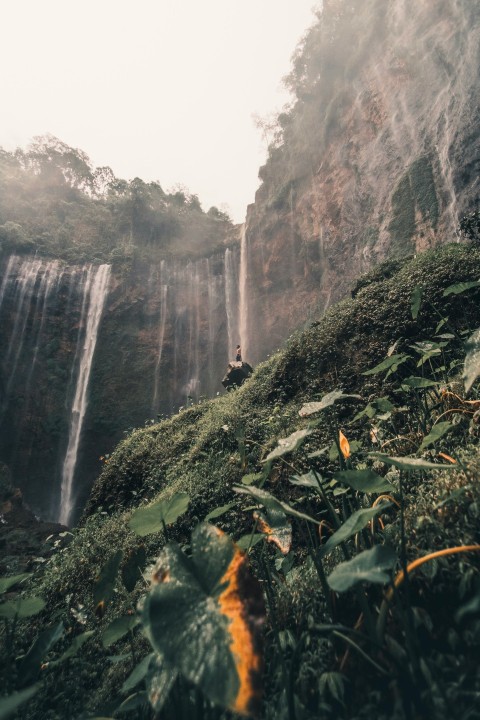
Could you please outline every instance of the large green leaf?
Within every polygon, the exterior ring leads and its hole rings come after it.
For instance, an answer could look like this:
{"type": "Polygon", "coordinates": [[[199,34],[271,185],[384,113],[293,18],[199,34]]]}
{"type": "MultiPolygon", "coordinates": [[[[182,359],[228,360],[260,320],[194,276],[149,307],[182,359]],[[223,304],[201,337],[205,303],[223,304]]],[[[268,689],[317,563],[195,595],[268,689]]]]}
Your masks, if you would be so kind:
{"type": "Polygon", "coordinates": [[[188,494],[183,492],[173,494],[168,500],[162,500],[145,507],[138,508],[132,515],[129,522],[130,528],[138,535],[143,536],[163,530],[164,524],[168,526],[174,523],[181,515],[185,513],[188,507],[190,499],[188,494]]]}
{"type": "Polygon", "coordinates": [[[381,545],[376,545],[372,548],[364,551],[357,555],[352,559],[338,565],[328,577],[327,581],[332,590],[340,593],[348,590],[360,582],[367,582],[381,584],[387,583],[390,579],[390,573],[397,561],[397,556],[393,549],[387,546],[381,545]]]}
{"type": "Polygon", "coordinates": [[[374,400],[365,407],[364,410],[357,413],[353,419],[354,422],[360,419],[365,416],[371,419],[377,415],[390,413],[394,411],[395,407],[390,401],[387,397],[382,397],[374,400]]]}
{"type": "Polygon", "coordinates": [[[234,507],[236,503],[232,502],[216,508],[207,514],[205,518],[206,522],[217,518],[221,516],[230,510],[234,507]]]}
{"type": "Polygon", "coordinates": [[[139,623],[139,618],[135,615],[127,615],[119,618],[115,618],[107,627],[102,634],[102,643],[106,649],[123,637],[139,623]]]}
{"type": "Polygon", "coordinates": [[[64,633],[64,626],[62,621],[46,628],[35,640],[25,656],[21,660],[19,668],[19,674],[25,683],[36,675],[40,670],[40,666],[49,651],[60,639],[64,633]]]}
{"type": "Polygon", "coordinates": [[[476,379],[480,374],[480,327],[471,335],[466,344],[466,354],[464,366],[463,377],[465,388],[465,393],[468,393],[476,379]]]}
{"type": "Polygon", "coordinates": [[[390,506],[390,503],[385,503],[373,508],[366,508],[355,511],[327,541],[319,550],[322,556],[332,551],[337,546],[362,530],[371,520],[390,506]]]}
{"type": "Polygon", "coordinates": [[[28,598],[20,598],[6,602],[0,605],[0,618],[10,619],[14,619],[15,617],[22,618],[32,617],[42,611],[45,606],[44,600],[38,597],[32,597],[28,598]]]}
{"type": "Polygon", "coordinates": [[[155,653],[150,653],[139,662],[122,685],[121,693],[126,694],[135,688],[146,676],[155,653]]]}
{"type": "Polygon", "coordinates": [[[286,438],[279,439],[277,447],[267,455],[265,462],[267,462],[297,450],[303,442],[305,438],[313,432],[311,429],[304,429],[295,432],[286,438]]]}
{"type": "Polygon", "coordinates": [[[142,611],[142,623],[153,647],[165,660],[168,665],[182,673],[188,680],[197,685],[210,700],[241,714],[255,714],[259,711],[262,662],[260,626],[264,617],[263,595],[260,586],[250,573],[247,558],[226,535],[212,525],[202,523],[192,532],[191,555],[189,559],[176,544],[169,544],[164,548],[153,574],[154,584],[145,599],[142,611]]]}
{"type": "Polygon", "coordinates": [[[14,576],[4,577],[0,578],[0,594],[6,593],[10,588],[21,582],[27,578],[31,576],[31,573],[22,573],[14,576]]]}
{"type": "Polygon", "coordinates": [[[364,376],[374,375],[385,371],[394,372],[398,367],[409,359],[410,359],[410,356],[406,354],[394,354],[384,360],[373,368],[362,373],[364,376]]]}
{"type": "Polygon", "coordinates": [[[475,281],[463,282],[451,285],[445,289],[443,293],[443,298],[453,294],[459,294],[472,289],[480,287],[480,280],[475,281]]]}
{"type": "Polygon", "coordinates": [[[349,394],[344,394],[342,390],[338,389],[328,393],[319,401],[306,403],[299,412],[300,417],[306,417],[323,410],[331,406],[340,399],[350,398],[361,399],[361,395],[349,394]]]}
{"type": "MultiPolygon", "coordinates": [[[[242,484],[249,485],[263,480],[266,476],[264,471],[257,473],[251,473],[244,475],[241,479],[242,484]]],[[[267,463],[265,467],[270,466],[270,463],[267,463]]]]}
{"type": "Polygon", "coordinates": [[[303,513],[294,509],[287,503],[276,498],[267,491],[260,488],[252,487],[234,486],[234,491],[240,494],[244,494],[252,496],[252,497],[269,510],[274,510],[282,512],[286,514],[318,524],[318,521],[303,513]]]}
{"type": "Polygon", "coordinates": [[[30,687],[15,693],[14,693],[7,697],[0,697],[0,720],[5,720],[15,713],[18,708],[33,697],[37,693],[41,686],[41,682],[30,687]]]}
{"type": "Polygon", "coordinates": [[[142,577],[142,570],[145,566],[146,560],[146,551],[145,546],[142,545],[129,551],[125,564],[122,566],[121,574],[122,580],[128,592],[132,592],[134,589],[136,584],[142,577]]]}
{"type": "Polygon", "coordinates": [[[255,547],[259,543],[266,537],[261,533],[247,533],[249,534],[242,535],[239,539],[235,541],[237,546],[242,550],[247,551],[251,548],[255,547]]]}
{"type": "Polygon", "coordinates": [[[411,309],[412,319],[416,320],[421,306],[422,297],[423,293],[423,287],[419,285],[416,285],[411,295],[411,309]]]}
{"type": "Polygon", "coordinates": [[[101,603],[106,603],[112,596],[118,572],[123,556],[122,550],[117,550],[107,561],[102,568],[96,580],[93,591],[93,597],[95,606],[97,606],[101,603]]]}
{"type": "Polygon", "coordinates": [[[127,697],[115,711],[115,715],[122,715],[130,713],[134,711],[138,711],[135,716],[138,717],[143,717],[148,712],[148,696],[146,692],[142,691],[141,692],[137,692],[127,697]]]}
{"type": "Polygon", "coordinates": [[[452,423],[446,421],[444,422],[440,422],[433,426],[429,434],[425,436],[420,446],[419,447],[419,451],[421,451],[438,441],[441,438],[453,427],[452,423]]]}
{"type": "Polygon", "coordinates": [[[350,470],[335,472],[334,479],[346,485],[359,492],[372,493],[378,493],[393,492],[395,489],[390,482],[370,469],[365,469],[361,470],[350,470]]]}
{"type": "Polygon", "coordinates": [[[410,388],[417,389],[425,389],[437,386],[439,383],[436,381],[430,380],[426,378],[414,376],[412,376],[403,380],[402,381],[402,386],[404,385],[410,388]]]}
{"type": "Polygon", "coordinates": [[[391,457],[381,453],[369,453],[370,456],[388,465],[390,465],[406,471],[435,470],[442,470],[451,471],[456,469],[454,465],[439,464],[428,461],[421,458],[411,457],[391,457]]]}
{"type": "Polygon", "coordinates": [[[307,487],[312,488],[319,491],[319,481],[321,481],[320,475],[316,474],[312,471],[308,471],[310,472],[303,474],[300,476],[291,476],[288,481],[293,485],[301,487],[307,487]]]}
{"type": "Polygon", "coordinates": [[[91,631],[87,631],[75,637],[67,650],[63,653],[61,657],[54,661],[50,663],[51,667],[59,664],[70,658],[75,656],[80,649],[95,633],[92,629],[91,631]]]}

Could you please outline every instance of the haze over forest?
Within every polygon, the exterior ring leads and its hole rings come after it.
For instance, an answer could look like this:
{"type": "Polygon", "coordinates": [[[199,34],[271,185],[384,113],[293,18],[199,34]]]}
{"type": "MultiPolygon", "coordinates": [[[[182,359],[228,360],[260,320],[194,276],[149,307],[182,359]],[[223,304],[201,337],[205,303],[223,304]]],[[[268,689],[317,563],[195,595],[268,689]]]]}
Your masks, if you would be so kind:
{"type": "Polygon", "coordinates": [[[247,204],[254,201],[258,168],[265,159],[266,141],[255,125],[254,116],[264,117],[280,110],[290,97],[280,81],[289,70],[290,58],[299,39],[314,18],[311,9],[315,0],[271,0],[236,2],[183,0],[179,2],[141,0],[133,6],[124,0],[87,0],[75,9],[60,0],[47,0],[40,5],[32,0],[20,0],[3,7],[2,24],[8,29],[0,48],[0,61],[7,70],[0,78],[3,111],[0,145],[11,151],[17,146],[25,148],[34,136],[50,133],[69,145],[87,153],[95,166],[110,166],[117,177],[160,182],[167,191],[180,184],[199,197],[205,210],[213,205],[227,210],[236,222],[243,222],[247,204]]]}

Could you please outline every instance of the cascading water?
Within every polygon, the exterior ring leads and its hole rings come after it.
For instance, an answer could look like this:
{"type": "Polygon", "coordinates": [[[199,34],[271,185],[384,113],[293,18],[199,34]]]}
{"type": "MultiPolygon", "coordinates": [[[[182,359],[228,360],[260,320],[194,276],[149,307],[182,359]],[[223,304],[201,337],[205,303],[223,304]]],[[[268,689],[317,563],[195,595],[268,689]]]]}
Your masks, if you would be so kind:
{"type": "Polygon", "coordinates": [[[249,341],[248,325],[249,321],[248,302],[248,248],[246,224],[242,226],[241,238],[240,259],[239,290],[239,325],[240,343],[242,351],[242,358],[248,361],[249,341]]]}
{"type": "Polygon", "coordinates": [[[9,368],[8,379],[6,385],[6,393],[8,394],[12,384],[18,362],[23,346],[26,326],[29,318],[34,291],[39,273],[42,264],[41,260],[34,259],[21,264],[19,274],[17,279],[15,297],[18,310],[5,359],[5,366],[9,368]]]}
{"type": "Polygon", "coordinates": [[[26,394],[28,398],[30,385],[37,360],[41,340],[47,315],[47,308],[49,297],[53,288],[61,281],[61,274],[59,271],[59,265],[58,261],[54,261],[49,264],[45,270],[37,298],[37,311],[38,313],[36,318],[38,327],[33,355],[26,387],[27,389],[26,394]]]}
{"type": "Polygon", "coordinates": [[[160,379],[160,371],[162,359],[165,334],[165,330],[168,308],[167,304],[168,296],[168,286],[166,274],[166,263],[164,259],[160,266],[160,301],[158,343],[158,350],[154,373],[154,389],[152,405],[152,412],[157,414],[158,410],[159,389],[160,379]]]}
{"type": "Polygon", "coordinates": [[[200,352],[199,348],[200,332],[200,273],[197,264],[189,263],[187,267],[188,299],[188,306],[191,310],[188,314],[187,377],[184,389],[188,402],[196,396],[200,390],[199,364],[200,352]]]}
{"type": "Polygon", "coordinates": [[[5,271],[0,288],[0,310],[2,305],[2,304],[6,289],[10,279],[12,267],[18,259],[14,256],[10,256],[5,271]]]}
{"type": "MultiPolygon", "coordinates": [[[[222,273],[215,273],[215,269],[211,260],[207,260],[208,306],[208,366],[209,374],[208,395],[213,395],[219,379],[216,375],[216,357],[220,350],[221,354],[225,345],[225,336],[221,343],[224,324],[224,319],[227,311],[224,304],[225,290],[224,288],[226,280],[221,266],[222,273]]],[[[230,345],[228,345],[228,352],[230,349],[230,345]]]]}
{"type": "Polygon", "coordinates": [[[86,324],[84,344],[79,359],[80,364],[78,374],[74,399],[71,410],[70,430],[68,444],[63,466],[62,475],[59,519],[61,523],[68,524],[73,508],[73,483],[79,445],[83,422],[87,405],[87,391],[94,351],[97,340],[98,330],[107,293],[111,269],[109,265],[101,265],[94,271],[91,267],[88,272],[84,298],[89,294],[88,312],[86,324]]]}
{"type": "Polygon", "coordinates": [[[149,294],[145,304],[145,313],[154,320],[157,336],[153,374],[151,413],[176,411],[180,405],[203,396],[212,396],[222,388],[220,382],[233,350],[233,341],[238,342],[238,283],[238,249],[232,249],[225,254],[183,263],[179,261],[163,261],[157,269],[150,269],[149,294]]]}
{"type": "Polygon", "coordinates": [[[236,249],[227,248],[225,252],[224,264],[225,292],[225,306],[227,321],[228,345],[228,355],[229,359],[234,359],[234,349],[238,341],[239,333],[238,306],[239,308],[238,255],[236,249]]]}

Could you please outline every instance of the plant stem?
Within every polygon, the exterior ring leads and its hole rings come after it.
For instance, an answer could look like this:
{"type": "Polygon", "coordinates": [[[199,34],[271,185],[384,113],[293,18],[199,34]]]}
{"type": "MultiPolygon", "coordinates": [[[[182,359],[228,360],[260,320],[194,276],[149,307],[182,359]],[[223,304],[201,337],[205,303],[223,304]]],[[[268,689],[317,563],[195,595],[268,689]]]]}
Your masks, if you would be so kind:
{"type": "MultiPolygon", "coordinates": [[[[305,521],[310,541],[307,545],[311,557],[320,580],[320,581],[330,617],[333,619],[333,610],[330,591],[321,559],[318,557],[314,541],[309,524],[305,521]]],[[[302,533],[303,535],[303,528],[302,533]]]]}
{"type": "Polygon", "coordinates": [[[353,648],[368,662],[379,672],[383,675],[388,675],[388,672],[379,665],[356,643],[347,636],[340,632],[335,629],[332,634],[337,637],[341,638],[344,642],[353,648]]]}
{"type": "Polygon", "coordinates": [[[268,564],[265,559],[265,546],[261,556],[261,563],[267,580],[266,589],[267,602],[273,630],[276,638],[277,648],[281,658],[282,675],[287,698],[288,714],[289,720],[296,720],[294,700],[293,694],[291,691],[291,684],[288,680],[289,676],[284,654],[281,648],[279,633],[272,590],[272,580],[270,570],[268,564]]]}

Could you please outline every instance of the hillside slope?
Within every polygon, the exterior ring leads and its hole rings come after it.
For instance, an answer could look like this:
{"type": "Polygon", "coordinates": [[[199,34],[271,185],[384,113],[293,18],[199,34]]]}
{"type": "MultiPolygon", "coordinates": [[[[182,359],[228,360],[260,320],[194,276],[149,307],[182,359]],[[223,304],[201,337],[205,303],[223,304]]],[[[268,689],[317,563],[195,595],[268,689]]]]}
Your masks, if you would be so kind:
{"type": "MultiPolygon", "coordinates": [[[[22,718],[62,718],[68,702],[70,717],[119,716],[116,710],[129,691],[120,689],[134,666],[149,652],[147,639],[134,628],[109,645],[105,635],[134,616],[137,601],[146,593],[148,578],[145,568],[165,544],[162,530],[140,537],[129,526],[132,509],[185,491],[191,500],[188,509],[168,530],[169,539],[187,548],[191,530],[213,510],[222,507],[214,523],[235,539],[260,539],[247,506],[258,505],[258,498],[235,494],[233,484],[243,485],[244,492],[260,486],[294,508],[315,518],[327,518],[330,502],[340,522],[357,508],[368,509],[379,492],[342,491],[332,477],[341,468],[373,468],[390,488],[391,505],[382,509],[379,523],[346,542],[348,553],[386,544],[402,555],[401,517],[396,505],[403,504],[407,560],[444,548],[478,545],[479,469],[478,384],[465,401],[460,380],[464,337],[478,327],[480,248],[469,245],[449,245],[401,263],[386,263],[361,281],[350,298],[331,308],[326,315],[292,337],[285,348],[256,369],[252,378],[239,390],[193,406],[159,424],[132,432],[107,460],[93,491],[82,523],[66,546],[61,537],[26,585],[22,595],[39,595],[47,604],[41,613],[21,622],[21,633],[15,633],[1,663],[6,692],[31,685],[43,667],[36,696],[22,710],[22,718]],[[409,473],[374,460],[366,453],[378,449],[392,456],[417,456],[455,470],[409,473]],[[21,665],[10,660],[26,651],[40,631],[46,632],[61,620],[65,629],[52,647],[44,645],[26,680],[21,665]],[[340,388],[345,393],[326,412],[300,417],[302,406],[340,388]],[[280,439],[304,428],[310,433],[271,461],[263,462],[280,439]],[[296,485],[290,481],[314,470],[324,478],[324,497],[314,492],[306,480],[296,485]],[[340,428],[351,446],[348,452],[337,444],[340,428]],[[390,365],[365,376],[386,358],[390,347],[390,365]],[[419,449],[436,426],[444,432],[419,449]],[[63,660],[62,653],[72,647],[72,637],[79,647],[63,660]],[[419,302],[412,314],[412,292],[419,302]],[[444,297],[446,287],[458,286],[444,297]]],[[[410,597],[395,604],[386,618],[386,636],[381,635],[382,648],[370,645],[364,603],[375,617],[383,596],[378,585],[366,585],[364,599],[356,592],[333,593],[323,584],[321,566],[328,575],[341,559],[335,550],[318,565],[322,550],[313,526],[293,517],[293,546],[285,558],[271,543],[262,543],[249,550],[252,566],[267,592],[265,703],[261,717],[333,718],[394,717],[467,717],[479,690],[475,667],[478,639],[479,556],[475,552],[436,561],[410,582],[410,597]],[[323,630],[325,623],[332,628],[356,628],[355,641],[369,661],[323,630]],[[291,679],[285,692],[285,671],[291,679]]],[[[194,704],[208,718],[230,717],[197,698],[190,685],[178,682],[160,717],[192,717],[194,704]]],[[[145,697],[140,694],[129,717],[152,718],[145,697]]],[[[6,571],[10,574],[25,570],[12,559],[6,571]]],[[[333,531],[325,525],[322,542],[333,531]]]]}

